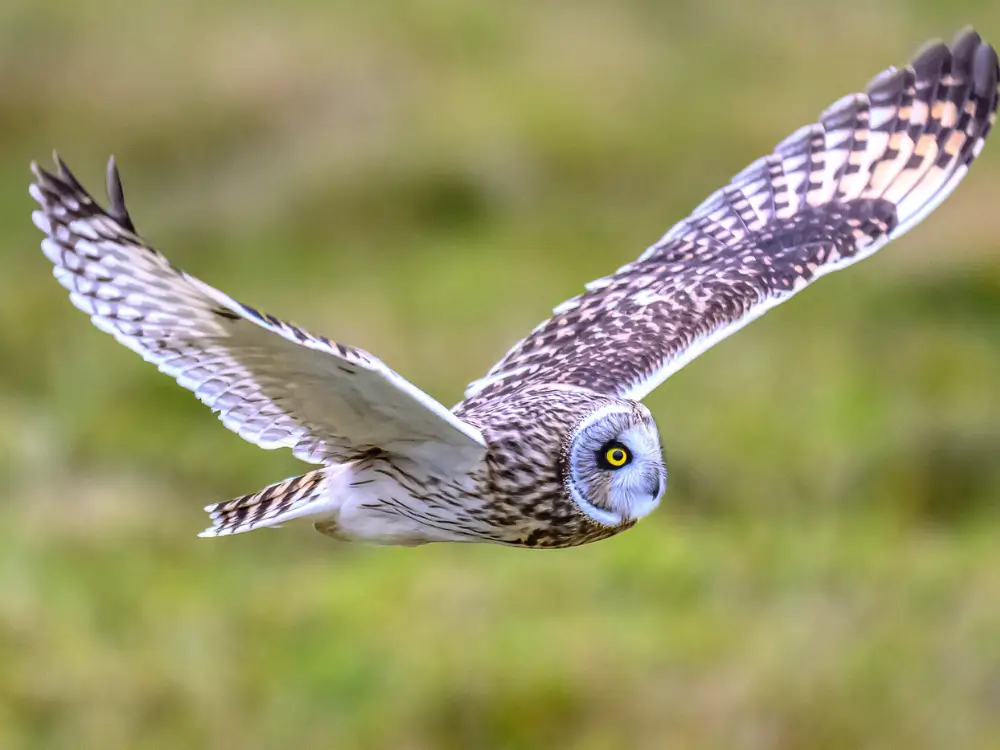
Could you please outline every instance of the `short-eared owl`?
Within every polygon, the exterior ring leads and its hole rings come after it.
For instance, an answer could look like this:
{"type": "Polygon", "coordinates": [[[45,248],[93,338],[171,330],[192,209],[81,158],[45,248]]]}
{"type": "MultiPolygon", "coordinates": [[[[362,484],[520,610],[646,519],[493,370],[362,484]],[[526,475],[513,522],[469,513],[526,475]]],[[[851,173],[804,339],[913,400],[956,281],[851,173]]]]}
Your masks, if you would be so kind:
{"type": "Polygon", "coordinates": [[[298,458],[322,466],[248,496],[207,507],[213,523],[203,536],[225,535],[308,517],[321,532],[341,538],[407,545],[436,541],[486,541],[518,546],[557,547],[577,545],[616,534],[657,508],[667,484],[657,426],[640,400],[690,360],[820,277],[862,260],[921,221],[956,187],[980,152],[995,117],[1000,73],[995,50],[969,29],[950,45],[931,43],[907,67],[886,70],[871,81],[865,93],[846,96],[732,179],[636,259],[564,303],[466,391],[465,399],[450,411],[365,351],[329,340],[249,307],[176,268],[139,236],[129,216],[113,159],[107,173],[110,209],[100,207],[58,158],[54,174],[33,166],[34,223],[46,234],[41,247],[73,301],[95,324],[192,391],[234,432],[264,448],[290,447],[298,458]]]}

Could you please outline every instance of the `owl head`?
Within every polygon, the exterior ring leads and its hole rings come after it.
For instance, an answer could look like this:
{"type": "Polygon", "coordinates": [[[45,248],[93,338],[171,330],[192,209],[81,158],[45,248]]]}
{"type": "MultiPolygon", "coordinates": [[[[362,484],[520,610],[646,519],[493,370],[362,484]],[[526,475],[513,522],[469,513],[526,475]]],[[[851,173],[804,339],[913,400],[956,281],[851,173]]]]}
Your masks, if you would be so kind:
{"type": "Polygon", "coordinates": [[[565,449],[564,479],[567,492],[584,513],[601,524],[616,525],[641,518],[657,507],[665,490],[667,478],[657,426],[647,408],[638,403],[622,401],[604,404],[583,416],[570,436],[565,449]]]}

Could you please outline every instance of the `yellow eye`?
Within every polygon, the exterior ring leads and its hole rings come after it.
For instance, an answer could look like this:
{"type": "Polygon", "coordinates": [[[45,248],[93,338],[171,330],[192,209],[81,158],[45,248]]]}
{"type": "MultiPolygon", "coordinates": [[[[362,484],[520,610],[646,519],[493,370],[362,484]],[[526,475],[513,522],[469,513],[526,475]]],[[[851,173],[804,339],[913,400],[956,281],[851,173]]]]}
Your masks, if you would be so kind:
{"type": "Polygon", "coordinates": [[[604,458],[611,467],[615,468],[619,468],[625,465],[630,459],[630,455],[627,449],[623,446],[616,444],[607,448],[604,454],[604,458]]]}

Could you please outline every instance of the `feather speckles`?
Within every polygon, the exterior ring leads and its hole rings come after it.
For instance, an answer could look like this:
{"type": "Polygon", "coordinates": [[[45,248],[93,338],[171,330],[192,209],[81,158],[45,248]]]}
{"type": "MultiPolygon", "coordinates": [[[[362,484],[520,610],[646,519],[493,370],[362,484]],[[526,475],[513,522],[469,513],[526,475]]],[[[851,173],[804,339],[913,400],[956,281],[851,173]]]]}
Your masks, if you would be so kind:
{"type": "Polygon", "coordinates": [[[482,380],[472,383],[466,398],[486,401],[531,383],[565,383],[606,394],[641,399],[672,373],[706,349],[821,276],[866,257],[919,222],[953,190],[981,148],[997,114],[997,55],[975,32],[966,31],[950,46],[931,44],[908,67],[887,70],[872,80],[866,92],[843,97],[826,110],[815,124],[802,127],[779,144],[772,154],[754,162],[677,224],[639,258],[611,276],[586,284],[587,292],[556,307],[553,316],[516,345],[482,380]]]}
{"type": "Polygon", "coordinates": [[[874,78],[864,92],[840,98],[812,124],[800,128],[718,190],[631,263],[584,286],[585,292],[561,304],[466,392],[466,399],[450,411],[366,351],[317,335],[238,301],[175,267],[139,235],[127,208],[119,169],[112,158],[105,173],[109,207],[100,207],[57,155],[53,173],[33,165],[34,224],[46,235],[40,244],[56,278],[94,325],[151,362],[211,408],[228,428],[262,448],[286,447],[318,468],[255,493],[207,507],[213,524],[202,536],[228,535],[306,517],[323,533],[339,538],[410,545],[434,541],[491,542],[524,547],[568,547],[606,538],[630,527],[658,505],[667,479],[656,425],[639,400],[680,367],[820,277],[869,256],[917,224],[952,192],[980,152],[995,121],[1000,73],[996,52],[973,31],[965,31],[951,45],[929,44],[903,69],[890,68],[874,78]],[[606,445],[621,445],[629,460],[615,465],[600,459],[606,445]]]}

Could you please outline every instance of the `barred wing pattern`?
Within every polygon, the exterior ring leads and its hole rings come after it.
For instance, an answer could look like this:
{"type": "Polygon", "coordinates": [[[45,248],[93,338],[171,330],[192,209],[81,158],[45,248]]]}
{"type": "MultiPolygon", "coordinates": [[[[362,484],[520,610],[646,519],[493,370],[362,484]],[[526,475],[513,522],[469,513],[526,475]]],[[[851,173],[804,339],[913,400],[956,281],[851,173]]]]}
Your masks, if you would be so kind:
{"type": "Polygon", "coordinates": [[[125,206],[120,182],[113,160],[108,165],[108,187],[112,208],[102,210],[57,157],[57,175],[32,166],[36,179],[29,192],[42,208],[33,213],[34,222],[46,235],[41,248],[54,266],[54,276],[69,292],[74,305],[91,316],[92,323],[166,372],[216,412],[227,427],[262,448],[290,447],[298,458],[315,463],[339,463],[373,447],[403,450],[415,443],[443,444],[473,460],[486,450],[481,434],[367,352],[324,339],[242,304],[176,268],[137,235],[125,206]]]}
{"type": "Polygon", "coordinates": [[[483,378],[470,384],[459,412],[475,408],[529,383],[559,383],[641,400],[677,369],[821,276],[863,259],[919,222],[953,190],[980,152],[997,112],[998,61],[995,51],[972,30],[961,33],[950,48],[940,43],[929,45],[905,69],[887,69],[870,83],[866,93],[844,97],[829,108],[814,125],[804,126],[710,197],[641,256],[612,275],[587,284],[587,292],[558,306],[552,316],[520,342],[483,378]]]}

